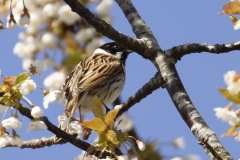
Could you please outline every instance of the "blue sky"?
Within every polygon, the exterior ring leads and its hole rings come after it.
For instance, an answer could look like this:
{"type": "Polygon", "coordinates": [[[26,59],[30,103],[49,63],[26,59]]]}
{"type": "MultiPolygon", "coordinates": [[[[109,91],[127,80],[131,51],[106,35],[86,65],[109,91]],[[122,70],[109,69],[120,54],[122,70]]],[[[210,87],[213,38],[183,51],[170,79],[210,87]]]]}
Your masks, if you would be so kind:
{"type": "MultiPolygon", "coordinates": [[[[222,5],[228,1],[189,1],[191,0],[181,1],[175,0],[169,1],[165,0],[157,1],[142,1],[132,0],[133,3],[143,19],[153,32],[163,50],[179,45],[187,43],[203,43],[218,44],[235,42],[239,40],[239,31],[235,31],[227,15],[217,15],[217,12],[222,11],[222,5]]],[[[180,116],[165,89],[159,89],[130,109],[128,113],[133,119],[134,125],[143,141],[152,140],[158,140],[158,148],[163,155],[168,156],[183,156],[189,154],[198,154],[202,160],[209,159],[203,149],[198,143],[197,139],[192,135],[190,130],[180,116]],[[184,136],[186,143],[186,148],[183,150],[178,150],[168,145],[163,144],[179,136],[184,136]]],[[[223,74],[230,70],[236,70],[240,72],[239,58],[240,59],[239,51],[235,51],[218,55],[209,53],[205,53],[186,55],[176,65],[182,81],[192,101],[199,112],[206,122],[218,137],[228,129],[228,124],[222,122],[215,117],[213,108],[226,106],[229,102],[223,98],[219,93],[216,87],[219,86],[225,87],[223,80],[223,74]]],[[[0,150],[0,158],[11,160],[19,159],[24,160],[40,160],[44,157],[45,160],[56,159],[74,159],[74,157],[81,153],[81,150],[76,148],[69,144],[42,148],[40,149],[30,149],[8,148],[0,150]]],[[[156,69],[150,61],[144,59],[134,52],[127,60],[127,81],[121,97],[124,101],[146,83],[156,73],[156,69]]],[[[16,75],[23,71],[21,67],[22,60],[12,53],[15,44],[18,40],[18,33],[22,28],[18,28],[12,31],[4,30],[0,31],[0,68],[4,75],[16,75]]],[[[118,6],[115,4],[110,13],[114,16],[113,27],[123,33],[135,37],[130,26],[118,6]]],[[[232,137],[219,139],[235,160],[240,157],[238,149],[239,145],[232,137]]],[[[57,124],[57,115],[61,114],[63,109],[61,105],[57,103],[50,106],[45,112],[51,121],[57,124]]],[[[19,132],[24,140],[45,136],[48,137],[52,135],[49,131],[28,132],[27,134],[25,129],[19,132]]],[[[32,101],[38,105],[42,105],[42,95],[39,89],[35,94],[28,96],[32,101]]],[[[43,85],[43,79],[53,71],[46,71],[39,77],[33,77],[39,85],[43,85]]],[[[26,129],[29,120],[21,116],[21,119],[24,123],[26,129]]]]}

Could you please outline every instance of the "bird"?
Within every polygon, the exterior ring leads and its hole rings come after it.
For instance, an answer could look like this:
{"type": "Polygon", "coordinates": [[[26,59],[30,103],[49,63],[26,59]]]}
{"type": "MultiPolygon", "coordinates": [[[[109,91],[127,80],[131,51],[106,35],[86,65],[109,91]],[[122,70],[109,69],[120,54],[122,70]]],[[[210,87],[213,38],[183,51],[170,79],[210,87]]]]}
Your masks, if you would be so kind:
{"type": "MultiPolygon", "coordinates": [[[[80,62],[72,71],[66,79],[62,87],[63,97],[65,103],[65,107],[64,111],[65,115],[69,118],[73,117],[74,113],[77,109],[80,113],[82,109],[91,108],[93,99],[94,97],[98,97],[105,106],[111,103],[119,96],[123,89],[125,82],[126,77],[126,73],[125,66],[127,57],[132,51],[124,48],[119,45],[115,42],[111,42],[102,45],[94,51],[92,55],[85,59],[80,62]]],[[[80,114],[80,122],[81,120],[81,112],[80,114]]],[[[65,125],[62,129],[66,128],[65,125]]]]}

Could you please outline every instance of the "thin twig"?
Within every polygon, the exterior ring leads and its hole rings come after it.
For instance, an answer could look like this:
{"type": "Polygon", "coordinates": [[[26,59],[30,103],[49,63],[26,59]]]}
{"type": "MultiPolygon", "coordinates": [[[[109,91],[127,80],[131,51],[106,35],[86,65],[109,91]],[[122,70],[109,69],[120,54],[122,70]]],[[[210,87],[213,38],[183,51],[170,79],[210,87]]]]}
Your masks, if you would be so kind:
{"type": "Polygon", "coordinates": [[[177,60],[181,60],[181,58],[185,55],[189,54],[194,53],[208,52],[217,54],[230,52],[231,51],[240,50],[240,41],[236,42],[227,44],[211,44],[205,43],[201,44],[195,43],[186,44],[173,47],[165,51],[165,54],[168,56],[174,57],[177,60]]]}
{"type": "MultiPolygon", "coordinates": [[[[65,140],[66,141],[70,143],[78,148],[79,148],[85,151],[91,146],[90,144],[79,139],[78,139],[74,136],[67,133],[56,126],[49,121],[47,117],[43,116],[45,117],[40,117],[40,120],[44,122],[46,125],[48,130],[54,134],[58,137],[65,140]]],[[[29,119],[33,119],[32,115],[31,117],[31,113],[30,109],[26,108],[21,105],[17,108],[21,114],[29,118],[29,119]]],[[[45,138],[46,142],[42,140],[43,143],[37,145],[41,148],[45,146],[49,146],[54,144],[51,139],[46,139],[45,138]],[[43,146],[41,147],[40,147],[41,144],[43,146]]],[[[102,152],[95,149],[90,153],[87,154],[92,155],[93,153],[96,157],[97,156],[102,152]]],[[[110,154],[109,152],[105,152],[101,155],[103,155],[103,157],[109,156],[110,154]]],[[[36,146],[36,144],[28,144],[28,146],[32,146],[30,145],[36,146]]],[[[59,144],[63,144],[61,143],[56,143],[59,144]]],[[[122,153],[117,152],[120,154],[122,153]]],[[[36,142],[35,140],[34,142],[36,142]]],[[[28,143],[30,143],[29,141],[28,143]]]]}
{"type": "Polygon", "coordinates": [[[108,24],[103,20],[97,17],[93,14],[80,3],[76,0],[64,0],[71,8],[73,12],[75,12],[80,16],[83,18],[93,27],[99,32],[105,36],[115,41],[120,45],[126,48],[137,52],[141,52],[144,50],[143,45],[143,41],[135,38],[130,37],[122,33],[117,31],[109,24],[108,24]]]}
{"type": "Polygon", "coordinates": [[[122,10],[131,25],[134,32],[136,36],[146,40],[145,44],[148,49],[146,53],[145,52],[145,57],[152,61],[152,62],[160,73],[164,81],[164,85],[166,88],[176,108],[179,112],[185,122],[199,141],[206,135],[210,135],[207,142],[211,148],[204,148],[206,152],[211,159],[217,160],[218,157],[214,157],[217,155],[224,159],[232,160],[232,158],[229,154],[224,148],[219,141],[213,131],[212,132],[198,112],[191,101],[190,98],[183,85],[171,57],[165,55],[158,44],[149,27],[145,23],[143,19],[142,19],[130,0],[116,0],[116,1],[122,10]],[[215,150],[210,149],[214,148],[215,150]]]}
{"type": "Polygon", "coordinates": [[[135,104],[139,102],[144,98],[149,95],[155,90],[161,87],[164,88],[164,82],[161,75],[160,75],[158,71],[155,76],[152,78],[151,78],[149,82],[148,82],[132,96],[128,98],[128,100],[123,103],[119,112],[118,113],[117,117],[121,115],[121,114],[129,109],[135,104]]]}

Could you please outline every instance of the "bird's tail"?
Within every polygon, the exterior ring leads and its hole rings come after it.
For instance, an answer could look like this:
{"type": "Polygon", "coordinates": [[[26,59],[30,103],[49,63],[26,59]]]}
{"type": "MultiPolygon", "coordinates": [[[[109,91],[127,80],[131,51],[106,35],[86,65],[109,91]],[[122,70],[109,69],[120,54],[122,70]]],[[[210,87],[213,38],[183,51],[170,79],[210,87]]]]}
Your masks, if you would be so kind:
{"type": "MultiPolygon", "coordinates": [[[[65,109],[63,115],[59,116],[58,119],[59,123],[58,128],[59,128],[64,131],[68,133],[69,133],[69,123],[72,121],[74,113],[77,108],[77,106],[81,106],[80,105],[84,99],[86,94],[82,93],[81,93],[77,95],[76,94],[73,98],[69,99],[71,98],[66,98],[65,101],[66,101],[65,104],[65,109]]],[[[56,135],[54,141],[55,139],[55,143],[59,143],[57,142],[62,141],[62,139],[57,136],[59,135],[56,135]]],[[[80,112],[80,107],[79,110],[80,112]]]]}
{"type": "MultiPolygon", "coordinates": [[[[58,117],[58,121],[59,123],[58,128],[59,128],[63,131],[67,132],[68,134],[68,126],[70,122],[76,107],[76,104],[75,106],[72,100],[74,99],[71,100],[66,103],[65,102],[65,106],[66,106],[63,114],[59,116],[58,117]]],[[[54,142],[56,143],[60,143],[65,140],[61,139],[63,138],[58,138],[62,136],[55,135],[54,142]]]]}

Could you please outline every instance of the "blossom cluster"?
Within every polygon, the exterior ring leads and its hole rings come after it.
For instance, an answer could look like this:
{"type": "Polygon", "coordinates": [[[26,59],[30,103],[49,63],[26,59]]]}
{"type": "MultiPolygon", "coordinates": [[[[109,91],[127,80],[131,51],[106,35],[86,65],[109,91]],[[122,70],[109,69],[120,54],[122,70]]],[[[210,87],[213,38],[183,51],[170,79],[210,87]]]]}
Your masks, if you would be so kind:
{"type": "MultiPolygon", "coordinates": [[[[18,1],[8,1],[2,0],[0,3],[0,8],[3,15],[10,13],[7,17],[7,23],[6,28],[11,29],[15,28],[17,23],[25,28],[24,32],[19,33],[19,38],[20,40],[13,49],[13,53],[23,59],[22,68],[35,75],[40,75],[43,70],[51,67],[55,70],[53,73],[46,77],[43,83],[48,90],[43,89],[43,87],[39,87],[34,80],[28,78],[18,85],[18,89],[22,97],[21,98],[27,102],[31,108],[31,115],[33,118],[28,127],[28,131],[31,130],[47,129],[47,127],[41,119],[40,117],[44,114],[43,109],[39,106],[32,104],[26,97],[38,88],[42,89],[44,93],[43,104],[44,109],[48,108],[49,104],[56,101],[61,97],[62,93],[59,89],[63,84],[66,78],[66,76],[78,62],[90,54],[98,47],[104,43],[102,36],[94,29],[89,25],[87,25],[81,17],[72,11],[70,7],[58,0],[44,1],[38,0],[34,1],[30,0],[18,1]],[[7,4],[10,3],[10,12],[5,12],[7,4]],[[35,60],[40,54],[44,55],[42,60],[35,60]],[[60,59],[57,63],[54,59],[58,53],[60,59]]],[[[81,138],[85,133],[85,129],[81,126],[79,121],[70,119],[63,115],[58,117],[59,123],[65,128],[67,128],[70,134],[74,134],[81,138]]],[[[113,4],[113,0],[105,0],[95,4],[97,5],[95,12],[98,17],[104,20],[108,23],[112,23],[112,19],[109,15],[109,12],[113,4]]],[[[17,137],[19,141],[20,136],[16,134],[15,129],[22,129],[22,123],[16,113],[11,115],[13,116],[2,121],[2,127],[5,129],[13,129],[13,138],[17,137]]],[[[127,131],[131,129],[133,124],[130,118],[126,114],[122,121],[122,128],[127,131]]],[[[4,138],[8,141],[0,143],[0,147],[4,147],[9,143],[14,146],[15,144],[9,138],[4,138]]],[[[145,150],[145,144],[139,140],[135,140],[140,150],[145,150]]],[[[4,111],[10,106],[1,105],[0,110],[4,111]]],[[[122,156],[118,156],[118,159],[128,159],[128,156],[124,155],[122,156]]],[[[6,132],[2,131],[2,137],[7,137],[6,132]]],[[[93,0],[86,3],[86,6],[95,2],[93,0]]],[[[15,145],[22,146],[23,142],[21,139],[21,145],[18,143],[15,145]]]]}
{"type": "Polygon", "coordinates": [[[239,106],[240,102],[240,75],[236,72],[238,71],[229,71],[225,74],[224,75],[224,81],[227,86],[227,88],[226,89],[222,88],[219,88],[219,90],[223,96],[231,102],[230,104],[224,107],[220,107],[214,108],[215,114],[217,118],[222,120],[223,122],[227,122],[231,127],[227,133],[222,135],[222,136],[226,136],[231,135],[238,141],[240,141],[240,132],[238,131],[234,132],[235,129],[239,127],[235,127],[235,126],[239,126],[240,122],[240,117],[239,119],[240,113],[240,109],[235,109],[232,107],[234,103],[237,106],[239,106]]]}
{"type": "MultiPolygon", "coordinates": [[[[47,76],[44,82],[45,87],[49,89],[55,90],[60,88],[69,73],[77,63],[90,54],[98,47],[104,43],[102,36],[98,33],[91,26],[86,24],[82,18],[74,12],[72,12],[70,7],[66,4],[63,4],[61,0],[42,1],[38,0],[34,1],[30,0],[18,1],[7,1],[3,0],[0,4],[0,9],[1,15],[6,15],[7,19],[7,29],[14,29],[17,23],[23,26],[25,30],[19,34],[20,41],[16,43],[15,47],[13,49],[13,53],[23,59],[22,64],[23,69],[28,70],[28,67],[31,63],[38,55],[43,54],[44,69],[51,67],[54,69],[54,73],[47,76]],[[58,53],[60,61],[56,62],[54,59],[58,53]],[[6,12],[10,9],[10,13],[6,12]],[[11,8],[8,7],[11,3],[11,8]]],[[[112,23],[112,18],[108,15],[113,4],[113,0],[104,0],[99,3],[94,0],[89,0],[85,5],[97,4],[95,11],[96,15],[104,20],[108,23],[112,23]]],[[[35,74],[38,74],[37,69],[35,74]]]]}
{"type": "MultiPolygon", "coordinates": [[[[33,79],[29,79],[30,77],[30,72],[34,75],[39,75],[42,71],[44,67],[43,63],[39,60],[35,60],[30,64],[28,72],[24,72],[18,75],[16,78],[12,77],[4,77],[1,72],[0,74],[3,78],[3,82],[0,86],[0,90],[4,90],[5,94],[0,98],[0,112],[5,112],[11,107],[4,104],[8,104],[9,100],[12,100],[16,103],[12,103],[12,106],[16,107],[21,103],[17,102],[20,98],[24,101],[30,106],[31,110],[31,115],[33,118],[30,123],[28,127],[28,131],[32,130],[36,131],[40,129],[48,129],[44,122],[39,119],[43,114],[42,108],[33,104],[26,96],[32,92],[37,89],[37,84],[33,79]],[[16,95],[20,95],[20,97],[16,95]]],[[[12,110],[12,117],[8,118],[2,120],[0,128],[0,147],[6,147],[6,145],[16,145],[22,147],[23,141],[19,135],[17,134],[16,129],[22,129],[22,123],[17,114],[13,114],[12,110]],[[12,129],[12,136],[9,136],[7,129],[12,129]]],[[[44,108],[48,108],[48,104],[57,101],[61,96],[61,91],[57,90],[48,91],[43,89],[45,95],[43,99],[43,104],[44,108]]],[[[2,117],[5,118],[5,113],[2,117]]],[[[10,109],[13,110],[13,108],[10,109]]]]}
{"type": "MultiPolygon", "coordinates": [[[[1,15],[6,16],[7,20],[6,29],[13,29],[18,25],[24,27],[24,31],[18,34],[20,41],[16,43],[15,47],[13,49],[13,53],[23,59],[22,64],[23,69],[35,75],[40,75],[43,70],[51,67],[55,70],[53,73],[46,77],[43,83],[48,90],[43,89],[43,87],[38,87],[36,83],[33,79],[27,79],[18,86],[18,90],[24,100],[28,101],[27,96],[38,88],[42,88],[44,93],[43,104],[44,109],[48,108],[49,104],[54,102],[61,98],[62,92],[59,91],[66,78],[66,76],[78,62],[90,54],[98,47],[104,43],[102,36],[95,31],[91,26],[86,24],[80,16],[73,12],[67,4],[63,4],[61,0],[42,1],[38,0],[34,1],[30,0],[18,1],[14,1],[0,0],[0,9],[1,15]],[[54,61],[57,53],[61,59],[58,62],[54,61]],[[42,60],[35,60],[40,54],[44,55],[42,60]]],[[[113,2],[112,0],[101,1],[100,3],[91,0],[85,4],[87,6],[95,3],[97,6],[95,12],[100,18],[104,19],[107,23],[111,23],[112,19],[108,14],[112,6],[113,2]]],[[[46,129],[46,125],[39,119],[43,114],[43,109],[39,106],[31,104],[31,114],[34,119],[30,123],[28,130],[46,129]]],[[[20,129],[22,125],[18,117],[13,116],[4,120],[3,127],[16,126],[20,129]]],[[[84,132],[77,121],[72,121],[68,123],[72,133],[77,133],[80,137],[84,132]]],[[[9,106],[0,104],[0,111],[2,112],[6,111],[9,106]]],[[[4,28],[2,21],[1,22],[0,28],[4,28]]]]}

